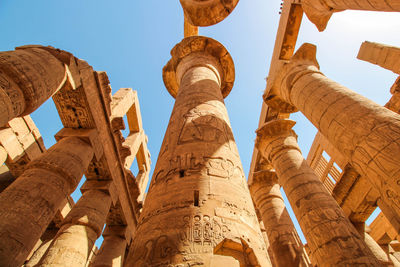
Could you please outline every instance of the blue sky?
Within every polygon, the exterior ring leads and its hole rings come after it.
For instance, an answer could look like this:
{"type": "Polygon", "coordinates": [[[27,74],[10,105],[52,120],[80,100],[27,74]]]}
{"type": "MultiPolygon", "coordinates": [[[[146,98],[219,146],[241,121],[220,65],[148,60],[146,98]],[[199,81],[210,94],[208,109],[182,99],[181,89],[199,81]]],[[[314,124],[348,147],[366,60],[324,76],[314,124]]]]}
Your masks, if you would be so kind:
{"type": "MultiPolygon", "coordinates": [[[[162,142],[174,101],[165,88],[162,81],[162,68],[170,58],[169,53],[173,46],[183,38],[183,16],[179,1],[153,0],[138,1],[126,0],[115,1],[95,0],[75,0],[65,1],[43,0],[32,1],[24,0],[1,0],[0,5],[0,22],[1,28],[0,51],[12,50],[17,46],[32,44],[50,45],[71,52],[77,57],[85,60],[98,71],[107,71],[114,92],[123,87],[129,87],[138,91],[144,128],[149,138],[148,146],[152,156],[153,168],[162,142]]],[[[279,19],[279,11],[280,1],[264,0],[242,0],[228,18],[214,26],[200,29],[199,33],[216,39],[228,49],[235,63],[236,71],[236,81],[232,91],[225,101],[246,175],[248,174],[261,107],[264,89],[279,19]]],[[[400,13],[362,12],[347,11],[334,14],[325,32],[321,33],[304,17],[297,47],[306,41],[318,45],[317,57],[323,72],[330,78],[371,99],[380,104],[386,103],[390,97],[389,89],[397,76],[391,72],[356,59],[358,50],[362,42],[366,40],[384,43],[400,47],[400,13]]],[[[53,136],[62,126],[51,99],[31,115],[44,138],[47,148],[55,143],[53,136]]],[[[306,157],[316,131],[313,126],[298,112],[291,117],[298,122],[295,129],[299,137],[299,143],[306,157]]]]}

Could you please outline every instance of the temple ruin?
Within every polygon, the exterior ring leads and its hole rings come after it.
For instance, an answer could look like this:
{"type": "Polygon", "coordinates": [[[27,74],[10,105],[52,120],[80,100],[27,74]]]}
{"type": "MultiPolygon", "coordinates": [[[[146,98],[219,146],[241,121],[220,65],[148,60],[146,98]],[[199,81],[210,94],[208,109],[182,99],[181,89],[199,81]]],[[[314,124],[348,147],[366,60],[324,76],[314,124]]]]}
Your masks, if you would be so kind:
{"type": "MultiPolygon", "coordinates": [[[[322,32],[335,12],[353,10],[400,12],[400,1],[396,0],[284,0],[265,90],[258,100],[263,103],[258,126],[249,131],[257,131],[250,171],[246,179],[224,100],[234,88],[235,66],[228,49],[217,40],[199,35],[198,27],[207,27],[221,22],[233,12],[239,0],[180,0],[184,15],[183,39],[171,49],[171,57],[162,70],[165,88],[175,101],[157,160],[151,160],[137,92],[129,88],[121,88],[113,94],[107,74],[96,70],[87,62],[66,51],[49,46],[25,45],[0,54],[0,266],[129,267],[165,266],[173,267],[210,266],[248,267],[375,266],[400,266],[400,76],[389,90],[392,96],[384,107],[328,78],[320,69],[316,45],[305,43],[295,50],[302,20],[307,18],[322,32]],[[41,134],[30,115],[52,97],[63,126],[54,136],[57,142],[49,148],[45,147],[41,134]],[[298,133],[293,128],[296,123],[289,115],[300,111],[318,130],[308,155],[304,157],[297,141],[298,133]],[[306,240],[304,244],[287,209],[292,209],[306,240]],[[378,206],[381,212],[369,226],[365,223],[378,206]],[[70,194],[78,188],[83,194],[75,204],[70,194]],[[132,164],[137,164],[138,173],[131,171],[132,164]],[[95,244],[101,235],[103,240],[99,248],[95,244]],[[283,190],[291,206],[285,204],[283,190]]],[[[357,58],[376,65],[400,75],[400,48],[367,41],[361,44],[357,58]]]]}

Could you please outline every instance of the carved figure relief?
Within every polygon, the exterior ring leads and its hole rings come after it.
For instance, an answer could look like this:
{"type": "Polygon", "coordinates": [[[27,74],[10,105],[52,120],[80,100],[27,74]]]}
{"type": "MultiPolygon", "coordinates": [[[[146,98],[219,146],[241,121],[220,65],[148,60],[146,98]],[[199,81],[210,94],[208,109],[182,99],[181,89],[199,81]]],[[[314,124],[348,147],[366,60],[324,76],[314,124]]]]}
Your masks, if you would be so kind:
{"type": "Polygon", "coordinates": [[[178,145],[197,142],[206,142],[224,145],[225,146],[232,150],[233,135],[225,120],[224,120],[216,115],[207,111],[199,111],[198,109],[194,108],[184,115],[184,123],[179,135],[178,141],[178,145]]]}

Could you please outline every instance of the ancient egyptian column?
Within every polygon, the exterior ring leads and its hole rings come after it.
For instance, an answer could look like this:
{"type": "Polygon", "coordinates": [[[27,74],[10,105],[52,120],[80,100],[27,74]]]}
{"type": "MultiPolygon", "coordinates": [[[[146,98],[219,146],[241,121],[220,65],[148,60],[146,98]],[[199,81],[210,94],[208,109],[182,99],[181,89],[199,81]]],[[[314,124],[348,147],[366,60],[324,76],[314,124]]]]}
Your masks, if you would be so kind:
{"type": "Polygon", "coordinates": [[[234,65],[228,51],[218,42],[210,38],[199,36],[185,38],[171,50],[172,58],[163,69],[164,82],[169,92],[176,100],[165,136],[160,151],[148,193],[138,225],[137,232],[130,250],[126,266],[191,266],[195,265],[214,266],[271,266],[241,164],[223,98],[229,94],[234,82],[234,65]]]}
{"type": "Polygon", "coordinates": [[[101,235],[111,204],[111,198],[108,192],[104,192],[101,190],[91,189],[84,192],[79,200],[68,214],[62,223],[61,227],[45,255],[37,266],[64,266],[85,267],[87,260],[97,238],[101,235]]]}
{"type": "Polygon", "coordinates": [[[293,57],[290,62],[286,64],[279,70],[271,91],[265,94],[264,99],[269,105],[281,111],[285,105],[279,105],[284,102],[289,103],[285,106],[291,106],[300,110],[328,140],[334,146],[342,153],[358,173],[367,178],[379,192],[381,197],[380,201],[384,203],[393,210],[393,219],[400,223],[400,115],[393,112],[356,93],[324,76],[319,70],[319,66],[316,60],[316,46],[309,44],[304,44],[293,57]]]}
{"type": "Polygon", "coordinates": [[[61,55],[66,63],[69,63],[69,59],[74,57],[66,52],[49,47],[37,46],[27,46],[18,48],[14,51],[0,52],[0,127],[5,125],[8,121],[16,117],[30,114],[60,89],[67,80],[71,81],[72,77],[67,65],[57,58],[61,55]]]}
{"type": "Polygon", "coordinates": [[[286,209],[284,201],[280,190],[280,186],[278,182],[278,178],[275,171],[271,169],[255,172],[253,175],[253,180],[250,189],[251,194],[257,208],[261,214],[267,234],[269,242],[271,246],[277,266],[284,267],[288,267],[309,266],[307,256],[304,251],[303,246],[292,221],[286,209]]]}
{"type": "Polygon", "coordinates": [[[102,235],[104,239],[100,249],[90,267],[122,267],[123,263],[127,244],[125,236],[126,226],[122,226],[114,225],[109,226],[107,225],[102,235]]]}
{"type": "Polygon", "coordinates": [[[297,136],[292,129],[296,122],[286,119],[279,119],[265,123],[257,132],[256,146],[261,154],[270,162],[276,171],[279,181],[285,192],[308,243],[311,253],[311,257],[318,266],[353,266],[357,265],[374,266],[381,266],[372,254],[354,227],[341,209],[303,157],[297,143],[297,136]]]}
{"type": "Polygon", "coordinates": [[[41,156],[30,163],[23,174],[0,194],[0,266],[20,266],[25,260],[37,241],[46,229],[64,199],[75,190],[82,176],[93,156],[93,151],[90,145],[78,137],[67,137],[54,145],[41,156]]]}
{"type": "Polygon", "coordinates": [[[303,9],[310,21],[314,23],[321,32],[325,29],[330,18],[334,12],[339,12],[345,10],[354,10],[377,11],[396,12],[400,11],[400,2],[397,0],[376,0],[372,1],[368,0],[302,0],[301,3],[303,9]]]}
{"type": "Polygon", "coordinates": [[[206,0],[208,1],[200,0],[179,0],[182,6],[185,14],[185,17],[189,23],[195,26],[210,26],[218,23],[225,19],[233,10],[236,6],[240,0],[206,0]]]}

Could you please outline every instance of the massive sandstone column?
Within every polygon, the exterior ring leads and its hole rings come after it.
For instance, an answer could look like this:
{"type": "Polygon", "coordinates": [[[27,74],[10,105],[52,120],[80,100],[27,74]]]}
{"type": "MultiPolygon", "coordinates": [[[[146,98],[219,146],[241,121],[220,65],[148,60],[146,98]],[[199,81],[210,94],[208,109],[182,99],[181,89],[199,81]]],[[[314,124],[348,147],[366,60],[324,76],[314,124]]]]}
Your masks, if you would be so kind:
{"type": "Polygon", "coordinates": [[[329,141],[333,145],[343,154],[359,174],[368,178],[371,183],[380,193],[381,201],[393,210],[393,220],[400,224],[400,115],[385,108],[333,81],[324,76],[319,70],[319,66],[315,58],[316,48],[310,44],[304,44],[293,57],[290,62],[284,65],[280,70],[270,92],[265,95],[265,101],[272,107],[284,112],[283,107],[292,107],[292,111],[296,108],[300,110],[329,141]],[[287,102],[286,106],[281,104],[287,102]]]}
{"type": "Polygon", "coordinates": [[[46,266],[85,267],[87,260],[97,238],[101,235],[111,203],[111,198],[109,194],[96,189],[91,189],[84,192],[79,200],[68,214],[62,223],[61,227],[45,255],[37,266],[46,266]]]}
{"type": "Polygon", "coordinates": [[[46,229],[65,197],[74,191],[93,156],[93,152],[92,148],[89,144],[77,137],[68,137],[63,139],[53,146],[41,156],[30,163],[23,174],[0,194],[0,266],[9,267],[20,266],[25,260],[37,241],[46,229]]]}
{"type": "Polygon", "coordinates": [[[378,11],[382,11],[391,12],[400,11],[400,1],[396,0],[332,0],[302,0],[301,3],[303,9],[310,21],[314,23],[321,32],[325,29],[328,22],[333,13],[345,10],[355,10],[378,11]]]}
{"type": "Polygon", "coordinates": [[[233,10],[236,6],[238,4],[239,0],[184,0],[180,0],[182,6],[186,17],[189,23],[195,26],[210,26],[218,23],[226,18],[233,10]]]}
{"type": "Polygon", "coordinates": [[[250,186],[251,194],[257,208],[260,212],[274,256],[278,267],[289,267],[308,266],[308,259],[300,239],[296,231],[293,223],[286,209],[282,195],[280,191],[280,186],[278,183],[278,178],[274,170],[263,170],[253,174],[253,180],[250,186]]]}
{"type": "Polygon", "coordinates": [[[297,134],[291,129],[296,122],[289,120],[282,119],[268,122],[257,131],[256,145],[261,154],[270,161],[276,171],[279,181],[285,192],[307,240],[311,253],[311,258],[315,260],[318,266],[381,266],[375,258],[351,223],[333,198],[324,187],[322,183],[303,157],[297,143],[297,134]]]}
{"type": "Polygon", "coordinates": [[[125,237],[126,227],[124,226],[111,225],[106,227],[102,235],[104,240],[99,251],[94,259],[94,260],[90,267],[122,267],[124,259],[127,243],[125,237]]]}
{"type": "Polygon", "coordinates": [[[74,57],[69,53],[48,47],[36,46],[19,47],[14,51],[0,52],[0,127],[5,125],[8,121],[16,117],[30,114],[54,94],[65,82],[69,73],[68,68],[63,62],[53,55],[63,55],[64,58],[74,57]]]}
{"type": "Polygon", "coordinates": [[[186,38],[171,51],[172,58],[164,68],[163,76],[167,89],[176,100],[160,152],[146,200],[138,225],[137,232],[131,248],[126,266],[240,266],[271,266],[244,175],[223,98],[229,94],[234,82],[234,68],[232,59],[226,49],[218,42],[210,38],[196,36],[186,38]]]}

